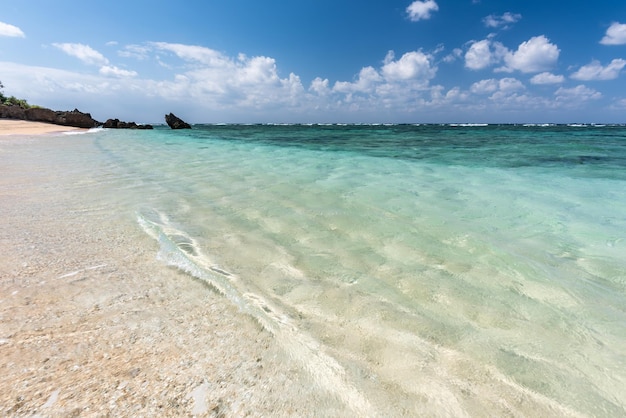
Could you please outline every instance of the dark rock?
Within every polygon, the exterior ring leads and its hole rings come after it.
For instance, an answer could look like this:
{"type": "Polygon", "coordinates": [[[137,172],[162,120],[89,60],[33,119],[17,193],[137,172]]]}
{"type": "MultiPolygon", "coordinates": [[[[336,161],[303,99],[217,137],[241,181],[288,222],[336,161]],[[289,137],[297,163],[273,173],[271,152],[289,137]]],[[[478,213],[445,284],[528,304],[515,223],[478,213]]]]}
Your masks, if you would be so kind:
{"type": "Polygon", "coordinates": [[[15,105],[0,105],[0,118],[13,119],[22,120],[26,120],[25,109],[19,106],[15,105]]]}
{"type": "Polygon", "coordinates": [[[0,105],[0,118],[23,120],[50,123],[59,125],[83,128],[92,128],[100,126],[107,128],[134,129],[153,129],[152,125],[139,125],[134,122],[124,122],[117,119],[109,119],[103,124],[93,119],[89,113],[84,113],[75,108],[73,111],[55,111],[46,108],[34,107],[26,109],[16,105],[0,105]]]}
{"type": "Polygon", "coordinates": [[[52,110],[45,108],[30,108],[25,110],[26,120],[33,121],[49,123],[53,123],[61,125],[65,125],[65,120],[61,118],[56,119],[58,117],[56,112],[52,110]]]}
{"type": "Polygon", "coordinates": [[[119,123],[119,119],[109,119],[103,123],[103,128],[113,129],[117,128],[119,123]]]}
{"type": "Polygon", "coordinates": [[[172,113],[167,114],[169,115],[165,115],[165,120],[168,125],[171,129],[191,129],[191,125],[185,122],[181,119],[176,116],[172,113]]]}
{"type": "Polygon", "coordinates": [[[59,125],[83,128],[92,128],[102,125],[101,123],[92,118],[90,114],[81,112],[76,109],[72,111],[55,111],[45,108],[36,107],[24,109],[19,106],[12,106],[0,105],[0,117],[23,120],[50,123],[59,125]]]}
{"type": "Polygon", "coordinates": [[[152,125],[147,124],[143,125],[139,125],[134,122],[125,122],[118,119],[109,119],[103,124],[103,128],[116,129],[153,129],[152,125]]]}

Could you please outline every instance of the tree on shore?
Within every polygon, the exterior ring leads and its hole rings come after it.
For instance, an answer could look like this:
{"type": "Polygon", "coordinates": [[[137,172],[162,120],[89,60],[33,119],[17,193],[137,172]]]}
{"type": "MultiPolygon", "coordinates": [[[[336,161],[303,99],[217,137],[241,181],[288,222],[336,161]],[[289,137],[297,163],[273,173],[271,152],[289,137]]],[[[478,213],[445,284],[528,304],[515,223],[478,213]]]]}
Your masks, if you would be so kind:
{"type": "Polygon", "coordinates": [[[25,109],[27,109],[34,106],[29,105],[25,99],[19,99],[14,96],[6,97],[3,92],[2,90],[4,86],[0,80],[0,104],[7,105],[14,105],[19,106],[25,109]]]}

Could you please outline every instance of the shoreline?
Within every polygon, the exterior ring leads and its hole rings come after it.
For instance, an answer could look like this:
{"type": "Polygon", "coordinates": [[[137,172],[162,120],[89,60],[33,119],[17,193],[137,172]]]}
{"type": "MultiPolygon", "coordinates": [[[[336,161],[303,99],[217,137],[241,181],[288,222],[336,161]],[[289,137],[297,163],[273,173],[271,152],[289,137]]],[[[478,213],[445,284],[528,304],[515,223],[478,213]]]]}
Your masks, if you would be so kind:
{"type": "MultiPolygon", "coordinates": [[[[284,354],[274,337],[251,318],[207,285],[157,259],[158,246],[134,221],[131,211],[110,212],[114,188],[98,181],[106,172],[98,168],[98,152],[90,141],[78,141],[72,136],[34,136],[26,142],[18,136],[0,136],[0,211],[5,225],[0,231],[0,355],[0,416],[207,416],[236,415],[240,416],[307,415],[325,405],[329,414],[346,412],[342,404],[313,385],[309,376],[284,354]]],[[[52,124],[39,133],[57,133],[61,127],[52,124]]]]}
{"type": "Polygon", "coordinates": [[[29,121],[13,119],[6,119],[0,118],[0,136],[42,135],[67,132],[86,131],[89,129],[83,128],[79,128],[41,122],[29,121]]]}

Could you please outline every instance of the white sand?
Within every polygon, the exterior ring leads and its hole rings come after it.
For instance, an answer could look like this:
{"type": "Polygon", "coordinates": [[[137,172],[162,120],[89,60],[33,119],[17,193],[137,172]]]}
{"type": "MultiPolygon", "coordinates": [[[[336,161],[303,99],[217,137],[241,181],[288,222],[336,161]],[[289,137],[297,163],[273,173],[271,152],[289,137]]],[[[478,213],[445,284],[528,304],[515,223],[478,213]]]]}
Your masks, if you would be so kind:
{"type": "Polygon", "coordinates": [[[0,135],[33,135],[54,133],[72,131],[85,131],[86,129],[64,126],[53,124],[20,120],[4,119],[0,119],[0,135]]]}
{"type": "Polygon", "coordinates": [[[316,389],[306,373],[285,356],[272,336],[226,300],[200,282],[156,260],[157,244],[124,214],[109,213],[106,206],[91,206],[83,200],[79,179],[62,165],[45,159],[57,140],[42,136],[24,142],[22,137],[2,136],[0,142],[0,341],[0,416],[284,416],[345,415],[349,413],[341,403],[316,389]]]}

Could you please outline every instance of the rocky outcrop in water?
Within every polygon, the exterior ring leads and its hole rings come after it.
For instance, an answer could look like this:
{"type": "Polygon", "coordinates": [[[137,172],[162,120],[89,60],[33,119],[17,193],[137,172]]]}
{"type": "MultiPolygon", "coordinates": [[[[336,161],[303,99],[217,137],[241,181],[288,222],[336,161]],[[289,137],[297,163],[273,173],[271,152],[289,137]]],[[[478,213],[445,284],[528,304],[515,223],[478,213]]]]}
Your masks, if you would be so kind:
{"type": "Polygon", "coordinates": [[[92,118],[90,114],[81,112],[77,109],[70,111],[54,111],[50,109],[37,107],[29,108],[25,109],[19,106],[13,105],[0,105],[0,118],[4,118],[42,122],[81,128],[94,128],[103,124],[92,118]]]}
{"type": "Polygon", "coordinates": [[[172,113],[167,114],[169,115],[165,115],[165,120],[168,125],[171,129],[191,129],[191,125],[185,122],[181,119],[176,116],[172,113]]]}
{"type": "Polygon", "coordinates": [[[118,119],[109,119],[102,125],[104,129],[105,128],[114,129],[153,129],[153,126],[148,124],[137,124],[134,122],[125,122],[118,119]]]}

